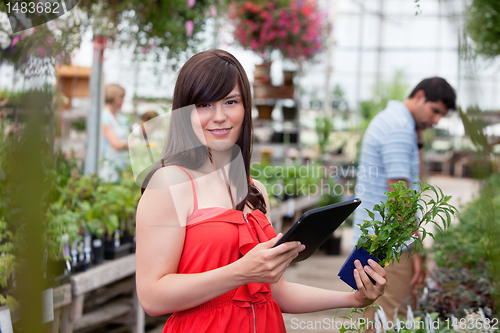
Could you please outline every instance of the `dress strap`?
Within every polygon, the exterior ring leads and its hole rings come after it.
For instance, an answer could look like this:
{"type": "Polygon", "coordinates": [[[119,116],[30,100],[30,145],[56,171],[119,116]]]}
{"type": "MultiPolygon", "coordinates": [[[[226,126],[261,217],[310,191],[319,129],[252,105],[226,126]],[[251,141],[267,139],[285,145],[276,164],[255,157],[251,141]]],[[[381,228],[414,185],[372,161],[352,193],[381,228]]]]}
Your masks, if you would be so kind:
{"type": "Polygon", "coordinates": [[[194,208],[193,212],[197,210],[198,210],[197,199],[194,182],[192,177],[191,176],[186,170],[181,167],[177,165],[175,166],[179,167],[182,170],[187,174],[191,181],[193,193],[194,204],[194,208]]]}

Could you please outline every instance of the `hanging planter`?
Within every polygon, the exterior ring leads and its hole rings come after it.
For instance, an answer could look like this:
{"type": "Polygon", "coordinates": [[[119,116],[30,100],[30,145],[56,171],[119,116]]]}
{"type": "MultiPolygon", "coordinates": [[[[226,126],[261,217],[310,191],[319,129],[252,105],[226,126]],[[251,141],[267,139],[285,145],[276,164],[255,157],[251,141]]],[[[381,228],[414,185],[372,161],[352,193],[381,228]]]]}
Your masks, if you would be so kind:
{"type": "Polygon", "coordinates": [[[259,119],[272,119],[272,112],[274,108],[274,105],[256,105],[256,107],[259,113],[259,119]]]}

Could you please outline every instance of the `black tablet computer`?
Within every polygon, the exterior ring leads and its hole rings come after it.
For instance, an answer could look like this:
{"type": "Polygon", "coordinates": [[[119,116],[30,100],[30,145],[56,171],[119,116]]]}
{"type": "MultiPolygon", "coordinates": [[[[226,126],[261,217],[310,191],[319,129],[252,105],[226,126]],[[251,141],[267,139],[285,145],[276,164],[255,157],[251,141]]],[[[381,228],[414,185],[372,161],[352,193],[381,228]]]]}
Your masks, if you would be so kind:
{"type": "Polygon", "coordinates": [[[317,208],[310,210],[304,213],[275,245],[274,247],[286,242],[293,241],[299,241],[306,246],[305,250],[301,251],[297,257],[292,262],[299,262],[306,259],[312,255],[319,247],[347,218],[360,204],[361,200],[357,198],[348,201],[317,208]]]}

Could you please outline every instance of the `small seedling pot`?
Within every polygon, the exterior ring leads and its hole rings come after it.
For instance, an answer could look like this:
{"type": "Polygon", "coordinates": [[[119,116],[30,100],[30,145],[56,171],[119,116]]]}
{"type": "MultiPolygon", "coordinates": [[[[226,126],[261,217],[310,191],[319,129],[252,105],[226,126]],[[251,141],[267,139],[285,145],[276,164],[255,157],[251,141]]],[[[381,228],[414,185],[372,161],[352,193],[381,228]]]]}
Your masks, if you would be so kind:
{"type": "Polygon", "coordinates": [[[101,263],[104,259],[104,243],[105,239],[104,236],[100,238],[93,237],[92,240],[92,261],[94,265],[97,265],[101,263]]]}
{"type": "MultiPolygon", "coordinates": [[[[347,259],[344,263],[341,269],[338,274],[339,278],[354,289],[358,290],[354,276],[355,263],[354,265],[355,260],[360,260],[362,266],[368,265],[368,259],[371,259],[378,263],[380,263],[379,259],[371,255],[369,252],[362,248],[359,249],[355,246],[353,250],[347,259]]],[[[373,283],[376,282],[368,275],[373,283]]]]}

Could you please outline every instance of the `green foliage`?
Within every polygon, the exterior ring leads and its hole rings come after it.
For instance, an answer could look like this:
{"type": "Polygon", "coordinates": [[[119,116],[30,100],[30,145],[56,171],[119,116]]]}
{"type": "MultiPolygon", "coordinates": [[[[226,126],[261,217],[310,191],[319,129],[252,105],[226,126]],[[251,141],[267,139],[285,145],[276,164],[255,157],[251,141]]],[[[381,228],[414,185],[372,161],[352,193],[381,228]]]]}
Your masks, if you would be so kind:
{"type": "Polygon", "coordinates": [[[6,297],[0,294],[0,305],[7,305],[11,311],[18,305],[18,303],[15,299],[15,298],[9,295],[6,296],[6,297]]]}
{"type": "Polygon", "coordinates": [[[329,142],[329,137],[333,130],[333,121],[326,115],[325,114],[318,116],[315,120],[316,123],[315,128],[318,139],[318,144],[320,148],[321,156],[325,155],[325,149],[329,142]]]}
{"type": "Polygon", "coordinates": [[[170,60],[168,66],[176,68],[182,63],[181,57],[185,52],[189,55],[198,51],[198,46],[202,41],[196,33],[204,31],[207,18],[211,16],[210,11],[210,6],[218,5],[216,9],[221,10],[228,6],[228,2],[217,3],[211,0],[196,0],[194,6],[190,8],[187,0],[137,0],[115,1],[81,0],[79,6],[91,20],[82,21],[83,29],[93,28],[94,34],[100,34],[115,40],[122,45],[132,46],[137,54],[150,53],[155,55],[157,60],[162,58],[170,60]],[[192,35],[187,34],[186,24],[192,24],[192,35]]]}
{"type": "Polygon", "coordinates": [[[294,164],[288,165],[288,164],[273,166],[261,163],[252,163],[250,170],[250,177],[260,181],[266,188],[270,199],[275,195],[282,197],[287,196],[291,197],[310,194],[308,190],[319,192],[321,181],[325,176],[323,170],[320,165],[315,163],[304,165],[294,164]]]}
{"type": "Polygon", "coordinates": [[[474,42],[474,48],[476,53],[487,57],[495,57],[500,55],[500,2],[496,0],[472,0],[467,8],[466,17],[466,30],[468,34],[474,42]]]}
{"type": "Polygon", "coordinates": [[[487,137],[484,133],[484,129],[487,125],[481,118],[481,110],[476,106],[467,108],[466,112],[463,112],[462,109],[459,109],[460,115],[466,132],[477,149],[486,154],[491,153],[492,147],[489,145],[487,137]]]}
{"type": "Polygon", "coordinates": [[[78,131],[85,131],[86,129],[86,120],[85,118],[81,118],[81,119],[74,120],[71,124],[74,129],[78,131]]]}
{"type": "MultiPolygon", "coordinates": [[[[340,333],[353,332],[364,332],[366,328],[366,324],[364,323],[359,324],[358,318],[363,318],[365,312],[368,307],[364,308],[352,308],[347,314],[336,316],[336,318],[342,319],[342,324],[339,330],[340,333]],[[344,325],[345,323],[349,323],[349,325],[344,325]],[[356,323],[352,326],[351,323],[356,323]]],[[[344,310],[342,309],[337,309],[336,314],[344,310]]],[[[370,305],[370,307],[374,307],[378,309],[379,307],[375,305],[370,305]]]]}
{"type": "Polygon", "coordinates": [[[440,267],[432,272],[432,283],[428,284],[427,292],[423,296],[419,302],[419,308],[421,312],[438,312],[441,317],[446,318],[453,314],[456,318],[461,318],[465,316],[465,310],[469,309],[478,308],[493,307],[493,303],[491,297],[494,291],[491,281],[481,270],[472,270],[461,267],[445,268],[447,267],[440,267]]]}
{"type": "MultiPolygon", "coordinates": [[[[494,174],[483,183],[479,196],[465,206],[460,215],[460,224],[456,225],[437,237],[433,250],[436,263],[440,267],[450,269],[456,269],[463,267],[471,271],[472,275],[480,275],[490,280],[493,288],[491,294],[495,303],[495,308],[498,309],[500,304],[500,201],[500,174],[494,174]]],[[[471,281],[478,281],[474,276],[471,281]]]]}
{"type": "Polygon", "coordinates": [[[408,84],[406,82],[406,78],[404,72],[400,70],[395,72],[392,81],[388,82],[383,81],[375,83],[373,90],[373,98],[370,100],[362,101],[360,105],[360,113],[363,119],[362,128],[364,130],[366,129],[369,123],[377,113],[385,109],[389,100],[394,100],[403,101],[406,97],[407,92],[409,88],[408,84]]]}
{"type": "Polygon", "coordinates": [[[390,184],[394,191],[386,192],[387,200],[375,205],[373,211],[380,213],[381,221],[376,220],[375,213],[367,209],[371,221],[365,220],[361,228],[362,234],[357,243],[357,248],[363,248],[376,257],[385,262],[399,260],[405,248],[409,250],[407,243],[413,240],[417,249],[423,250],[422,242],[428,235],[434,239],[434,234],[426,231],[423,226],[432,223],[441,231],[449,227],[453,216],[457,213],[456,208],[449,203],[451,196],[445,196],[439,187],[420,182],[414,182],[420,186],[420,191],[408,187],[405,181],[400,181],[396,184],[390,184]],[[422,233],[422,240],[414,233],[418,231],[422,233]],[[430,192],[434,193],[434,198],[425,192],[430,192]],[[374,234],[369,234],[372,229],[374,234]]]}
{"type": "Polygon", "coordinates": [[[330,177],[328,180],[328,186],[329,192],[325,191],[325,188],[323,188],[323,193],[318,204],[319,207],[325,206],[341,202],[342,200],[342,196],[336,194],[334,189],[336,184],[333,178],[330,177]]]}
{"type": "Polygon", "coordinates": [[[340,84],[336,84],[334,88],[332,94],[332,107],[338,109],[342,111],[345,111],[349,109],[349,105],[346,99],[345,92],[340,84]]]}
{"type": "Polygon", "coordinates": [[[469,107],[464,113],[460,108],[459,110],[466,134],[469,136],[473,144],[477,150],[472,156],[470,165],[472,170],[472,173],[475,178],[485,178],[494,172],[498,172],[498,166],[495,158],[493,155],[493,146],[498,142],[489,142],[487,135],[483,132],[487,124],[481,117],[481,110],[476,106],[474,107],[469,107]]]}

